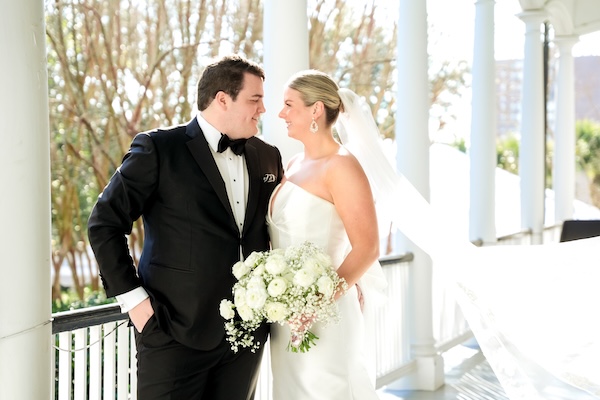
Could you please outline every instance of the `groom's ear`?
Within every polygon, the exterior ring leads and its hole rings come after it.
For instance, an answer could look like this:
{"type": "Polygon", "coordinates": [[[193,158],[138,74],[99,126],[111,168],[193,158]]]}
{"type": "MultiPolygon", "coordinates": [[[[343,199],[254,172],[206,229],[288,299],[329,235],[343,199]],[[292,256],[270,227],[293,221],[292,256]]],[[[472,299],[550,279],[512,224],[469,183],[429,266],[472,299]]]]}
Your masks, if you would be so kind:
{"type": "Polygon", "coordinates": [[[226,109],[228,105],[228,101],[232,100],[231,99],[224,91],[220,91],[218,92],[217,92],[213,101],[216,104],[214,105],[220,107],[218,108],[226,109]]]}

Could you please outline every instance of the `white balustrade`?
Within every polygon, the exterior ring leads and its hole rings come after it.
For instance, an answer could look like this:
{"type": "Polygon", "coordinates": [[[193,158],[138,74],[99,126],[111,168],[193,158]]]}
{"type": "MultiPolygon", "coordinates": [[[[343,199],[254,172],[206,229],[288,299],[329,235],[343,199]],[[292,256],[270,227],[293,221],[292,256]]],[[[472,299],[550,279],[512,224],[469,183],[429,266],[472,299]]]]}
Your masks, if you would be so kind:
{"type": "MultiPolygon", "coordinates": [[[[53,400],[136,400],[136,355],[133,328],[128,327],[124,320],[57,333],[54,338],[57,348],[54,352],[56,370],[52,372],[57,380],[53,400]]],[[[376,368],[377,386],[382,387],[410,373],[415,367],[410,352],[410,340],[407,322],[412,306],[409,302],[409,277],[413,261],[385,261],[383,270],[388,281],[387,301],[378,311],[372,331],[376,349],[376,368]]],[[[470,333],[461,315],[451,315],[444,321],[444,328],[449,332],[440,332],[438,336],[449,342],[455,339],[456,344],[470,333]]],[[[255,400],[271,400],[272,378],[270,372],[269,352],[265,350],[255,400]]],[[[448,307],[448,299],[440,299],[445,303],[438,307],[443,315],[444,307],[448,307]]]]}

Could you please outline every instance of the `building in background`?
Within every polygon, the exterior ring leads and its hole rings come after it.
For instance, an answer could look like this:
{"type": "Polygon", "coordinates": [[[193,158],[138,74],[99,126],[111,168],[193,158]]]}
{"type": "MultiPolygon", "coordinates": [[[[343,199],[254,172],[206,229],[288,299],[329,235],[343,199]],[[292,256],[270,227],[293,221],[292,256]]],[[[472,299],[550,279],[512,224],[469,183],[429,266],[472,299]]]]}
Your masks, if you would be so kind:
{"type": "MultiPolygon", "coordinates": [[[[497,136],[504,136],[518,133],[520,129],[520,114],[523,60],[517,59],[515,60],[500,60],[496,62],[497,110],[497,136]]],[[[575,114],[576,120],[588,119],[600,122],[600,73],[600,56],[583,56],[574,58],[575,64],[575,114]]],[[[553,83],[556,72],[555,65],[551,62],[549,74],[548,107],[551,111],[554,107],[554,87],[553,83]]],[[[549,133],[553,131],[554,119],[548,119],[549,133]]],[[[554,113],[550,112],[547,117],[552,118],[554,113]]]]}
{"type": "Polygon", "coordinates": [[[577,120],[588,119],[600,122],[600,56],[575,57],[575,108],[577,120]]]}

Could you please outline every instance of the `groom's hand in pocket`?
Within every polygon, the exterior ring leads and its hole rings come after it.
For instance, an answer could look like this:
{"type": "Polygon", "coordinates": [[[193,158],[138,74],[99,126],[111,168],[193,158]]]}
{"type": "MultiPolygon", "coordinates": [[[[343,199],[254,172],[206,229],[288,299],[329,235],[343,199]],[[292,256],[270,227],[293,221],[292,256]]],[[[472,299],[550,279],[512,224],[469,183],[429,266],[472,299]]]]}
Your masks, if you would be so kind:
{"type": "Polygon", "coordinates": [[[149,298],[147,298],[140,303],[129,311],[129,317],[132,323],[135,327],[137,331],[141,333],[144,327],[154,313],[151,303],[149,298]]]}

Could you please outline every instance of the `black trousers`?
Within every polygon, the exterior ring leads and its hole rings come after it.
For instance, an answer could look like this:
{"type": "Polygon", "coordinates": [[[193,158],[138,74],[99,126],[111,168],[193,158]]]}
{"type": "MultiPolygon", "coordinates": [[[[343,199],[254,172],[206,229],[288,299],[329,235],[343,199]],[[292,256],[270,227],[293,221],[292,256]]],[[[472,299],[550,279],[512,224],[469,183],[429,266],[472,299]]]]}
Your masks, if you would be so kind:
{"type": "MultiPolygon", "coordinates": [[[[141,333],[136,333],[138,379],[138,400],[252,400],[254,396],[263,349],[252,352],[245,348],[234,353],[225,338],[216,348],[209,351],[196,350],[180,344],[159,328],[156,320],[153,316],[148,322],[141,333]]],[[[265,343],[268,327],[263,327],[259,337],[265,336],[261,343],[265,343]]]]}

